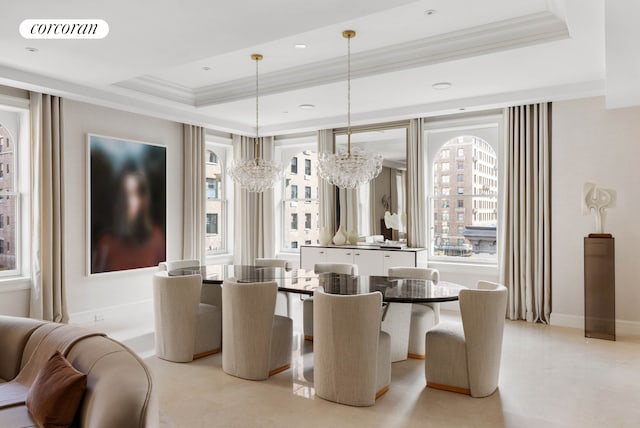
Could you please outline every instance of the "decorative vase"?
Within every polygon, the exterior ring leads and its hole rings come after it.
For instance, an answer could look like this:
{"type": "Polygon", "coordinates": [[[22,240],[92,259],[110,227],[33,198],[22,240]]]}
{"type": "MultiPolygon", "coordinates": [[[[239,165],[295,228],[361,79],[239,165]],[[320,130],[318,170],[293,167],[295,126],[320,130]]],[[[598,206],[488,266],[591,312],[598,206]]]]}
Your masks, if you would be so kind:
{"type": "Polygon", "coordinates": [[[347,243],[347,235],[345,231],[343,226],[341,225],[333,238],[333,243],[338,246],[341,246],[347,243]]]}
{"type": "Polygon", "coordinates": [[[347,236],[348,243],[352,245],[357,245],[359,239],[359,235],[356,230],[352,230],[347,236]]]}
{"type": "Polygon", "coordinates": [[[320,229],[319,238],[319,244],[323,246],[330,245],[332,241],[332,237],[331,233],[329,229],[325,227],[321,227],[320,229]]]}

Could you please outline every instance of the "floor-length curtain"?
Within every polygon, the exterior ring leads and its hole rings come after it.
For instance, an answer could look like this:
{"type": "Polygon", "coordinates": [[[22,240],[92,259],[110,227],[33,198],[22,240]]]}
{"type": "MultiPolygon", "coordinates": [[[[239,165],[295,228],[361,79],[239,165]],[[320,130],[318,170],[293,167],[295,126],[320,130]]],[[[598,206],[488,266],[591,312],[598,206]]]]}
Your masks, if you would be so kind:
{"type": "Polygon", "coordinates": [[[66,300],[64,266],[64,252],[63,149],[63,103],[60,97],[30,92],[31,135],[30,158],[31,178],[31,264],[32,286],[30,304],[30,317],[59,322],[68,322],[68,310],[66,300]]]}
{"type": "MultiPolygon", "coordinates": [[[[336,223],[335,214],[336,208],[335,191],[335,187],[324,180],[320,178],[318,185],[319,213],[319,227],[329,230],[332,237],[336,230],[336,223]]],[[[333,130],[327,129],[325,130],[319,130],[317,134],[318,154],[325,153],[334,153],[334,139],[333,130]]]]}
{"type": "Polygon", "coordinates": [[[507,316],[511,319],[525,319],[530,322],[539,322],[548,323],[551,311],[550,208],[550,160],[551,126],[551,103],[544,103],[531,105],[512,107],[505,110],[506,132],[504,203],[505,213],[501,228],[502,246],[501,281],[507,286],[509,293],[507,316]]]}
{"type": "MultiPolygon", "coordinates": [[[[235,184],[235,211],[236,215],[234,233],[235,242],[234,249],[235,262],[246,265],[254,264],[256,258],[271,258],[275,256],[275,211],[273,189],[268,189],[261,193],[250,192],[235,184]]],[[[233,135],[234,159],[246,159],[255,157],[255,138],[233,135]]],[[[273,137],[263,137],[260,144],[262,156],[265,160],[273,160],[274,154],[273,137]]]]}
{"type": "Polygon", "coordinates": [[[206,141],[205,131],[203,127],[184,124],[183,129],[183,242],[182,259],[199,260],[204,264],[205,250],[205,220],[206,216],[205,197],[205,182],[206,178],[204,161],[206,141]]]}
{"type": "Polygon", "coordinates": [[[410,120],[407,136],[407,189],[406,196],[407,218],[407,239],[409,247],[426,247],[427,242],[426,203],[426,195],[425,191],[426,183],[426,153],[424,141],[423,120],[420,118],[410,120]]]}

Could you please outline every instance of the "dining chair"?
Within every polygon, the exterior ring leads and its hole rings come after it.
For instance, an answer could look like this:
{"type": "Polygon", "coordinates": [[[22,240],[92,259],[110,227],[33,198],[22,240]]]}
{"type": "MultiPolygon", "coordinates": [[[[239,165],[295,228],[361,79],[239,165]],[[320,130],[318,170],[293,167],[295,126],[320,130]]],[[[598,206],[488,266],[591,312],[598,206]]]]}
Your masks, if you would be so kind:
{"type": "Polygon", "coordinates": [[[188,260],[178,260],[161,262],[157,265],[160,271],[170,271],[183,268],[192,267],[199,267],[202,263],[198,260],[192,260],[186,259],[188,260]]]}
{"type": "MultiPolygon", "coordinates": [[[[411,304],[411,311],[407,358],[425,359],[425,335],[426,331],[438,324],[440,317],[440,307],[439,303],[425,303],[421,304],[411,304]]],[[[388,269],[388,276],[406,279],[415,279],[430,280],[436,285],[439,280],[439,271],[435,269],[408,267],[394,267],[388,269]]]]}
{"type": "MultiPolygon", "coordinates": [[[[289,265],[288,261],[282,259],[272,258],[256,258],[254,264],[257,267],[267,267],[287,269],[289,265]]],[[[283,292],[278,292],[276,300],[276,306],[275,313],[279,315],[285,316],[289,316],[290,314],[289,297],[287,293],[283,292]]]]}
{"type": "MultiPolygon", "coordinates": [[[[358,275],[358,266],[354,264],[342,263],[318,263],[314,265],[314,273],[318,274],[325,273],[330,273],[350,275],[358,275]]],[[[313,341],[314,322],[313,303],[313,296],[303,299],[303,332],[305,340],[313,341]]]]}
{"type": "Polygon", "coordinates": [[[314,388],[317,396],[330,401],[353,406],[370,406],[375,404],[375,400],[388,390],[391,376],[390,339],[389,334],[380,330],[381,316],[382,296],[379,292],[357,295],[339,295],[327,294],[321,291],[315,291],[314,334],[314,388]]]}
{"type": "Polygon", "coordinates": [[[222,323],[222,310],[218,307],[200,302],[202,279],[201,275],[169,276],[165,270],[154,274],[153,279],[153,290],[156,354],[159,358],[174,362],[187,362],[219,352],[221,347],[222,323]]]}
{"type": "Polygon", "coordinates": [[[459,294],[459,299],[462,323],[441,323],[426,333],[426,350],[428,357],[425,361],[425,373],[428,387],[466,394],[476,397],[484,397],[492,394],[496,389],[498,384],[507,299],[507,290],[503,285],[479,280],[476,289],[462,289],[459,294]]]}
{"type": "Polygon", "coordinates": [[[278,286],[276,282],[240,283],[233,279],[224,280],[222,289],[223,311],[223,346],[222,365],[224,372],[230,375],[251,380],[264,380],[289,368],[291,364],[293,325],[291,318],[275,315],[275,305],[278,286]]]}

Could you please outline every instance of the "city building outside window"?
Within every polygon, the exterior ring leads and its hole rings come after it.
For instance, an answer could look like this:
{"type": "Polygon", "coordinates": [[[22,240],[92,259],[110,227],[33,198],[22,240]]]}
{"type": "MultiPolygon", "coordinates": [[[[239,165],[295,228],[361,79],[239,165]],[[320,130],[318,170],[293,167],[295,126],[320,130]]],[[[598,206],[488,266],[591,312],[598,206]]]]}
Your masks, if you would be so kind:
{"type": "Polygon", "coordinates": [[[226,252],[226,232],[227,202],[225,192],[226,176],[224,162],[224,149],[213,145],[209,143],[207,146],[205,168],[206,192],[205,208],[206,216],[205,241],[206,253],[209,255],[221,254],[226,252]]]}
{"type": "Polygon", "coordinates": [[[497,142],[490,143],[475,135],[462,131],[459,136],[448,139],[438,149],[433,147],[431,189],[433,220],[430,230],[431,256],[433,260],[452,260],[479,263],[497,263],[497,257],[498,189],[498,157],[495,149],[497,142]],[[457,159],[457,173],[455,194],[451,194],[445,182],[449,170],[448,162],[440,162],[442,158],[448,158],[452,151],[456,153],[457,159]],[[456,209],[451,221],[448,209],[452,204],[456,209]],[[442,168],[436,167],[440,163],[442,168]],[[453,198],[455,202],[450,203],[453,198]]]}
{"type": "Polygon", "coordinates": [[[298,159],[297,157],[293,157],[292,159],[291,157],[290,168],[290,173],[293,174],[297,174],[298,164],[298,159]]]}
{"type": "MultiPolygon", "coordinates": [[[[2,196],[0,196],[0,274],[16,273],[18,269],[18,262],[19,246],[16,244],[19,237],[19,221],[10,222],[9,218],[19,219],[20,199],[18,191],[18,176],[15,166],[17,163],[16,154],[13,149],[17,147],[15,140],[18,129],[11,131],[0,122],[0,180],[2,196]]],[[[16,113],[2,112],[9,114],[18,114],[16,113]]]]}
{"type": "MultiPolygon", "coordinates": [[[[297,174],[297,166],[295,173],[292,169],[286,173],[283,182],[284,187],[282,191],[283,198],[281,211],[282,219],[282,227],[280,243],[281,251],[288,252],[299,251],[299,244],[303,243],[307,245],[317,243],[319,238],[319,206],[317,192],[319,181],[317,173],[317,153],[311,150],[298,149],[300,152],[289,150],[283,152],[283,163],[297,164],[297,159],[304,159],[304,174],[297,174]],[[298,221],[304,221],[304,227],[299,227],[298,221]],[[299,199],[304,198],[304,203],[299,203],[299,199]],[[297,192],[304,190],[304,194],[297,192]]],[[[315,147],[315,143],[309,143],[308,147],[315,147]]]]}

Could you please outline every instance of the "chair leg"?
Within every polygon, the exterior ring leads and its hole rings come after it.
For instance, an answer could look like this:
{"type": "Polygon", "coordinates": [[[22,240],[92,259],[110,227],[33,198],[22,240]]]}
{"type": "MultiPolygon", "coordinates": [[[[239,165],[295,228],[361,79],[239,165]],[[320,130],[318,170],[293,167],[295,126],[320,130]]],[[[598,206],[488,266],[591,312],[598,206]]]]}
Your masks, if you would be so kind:
{"type": "Polygon", "coordinates": [[[389,388],[389,386],[387,385],[381,389],[376,393],[375,398],[376,400],[387,392],[388,392],[389,388]]]}
{"type": "Polygon", "coordinates": [[[194,360],[206,357],[220,352],[220,349],[216,349],[212,350],[206,351],[196,354],[193,355],[193,360],[194,360]]]}
{"type": "Polygon", "coordinates": [[[409,354],[408,352],[407,357],[413,359],[425,360],[426,356],[425,355],[410,353],[409,354]]]}
{"type": "Polygon", "coordinates": [[[447,391],[452,392],[459,393],[467,395],[471,395],[470,393],[470,389],[440,384],[437,383],[427,382],[427,387],[435,389],[447,391]]]}
{"type": "Polygon", "coordinates": [[[290,363],[281,367],[271,370],[268,375],[270,377],[286,370],[290,368],[291,366],[291,364],[290,363]]]}

